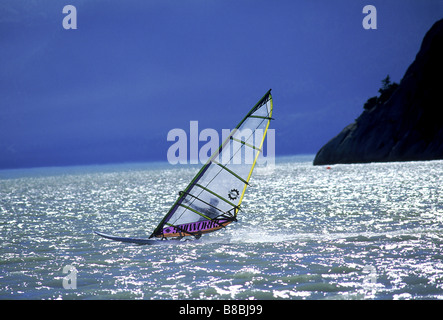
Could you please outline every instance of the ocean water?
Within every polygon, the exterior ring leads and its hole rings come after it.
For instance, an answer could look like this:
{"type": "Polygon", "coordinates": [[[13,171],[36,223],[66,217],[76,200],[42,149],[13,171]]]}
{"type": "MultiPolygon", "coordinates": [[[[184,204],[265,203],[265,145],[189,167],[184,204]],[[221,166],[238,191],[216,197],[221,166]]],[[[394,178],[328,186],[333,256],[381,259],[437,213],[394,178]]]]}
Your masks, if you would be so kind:
{"type": "Polygon", "coordinates": [[[442,185],[443,161],[341,165],[313,167],[312,156],[277,158],[275,168],[256,168],[238,220],[223,230],[203,237],[198,241],[152,246],[140,246],[110,241],[93,234],[95,230],[122,236],[147,237],[198,170],[195,166],[171,166],[167,164],[143,164],[14,170],[0,171],[0,299],[299,299],[443,299],[443,194],[442,185]]]}

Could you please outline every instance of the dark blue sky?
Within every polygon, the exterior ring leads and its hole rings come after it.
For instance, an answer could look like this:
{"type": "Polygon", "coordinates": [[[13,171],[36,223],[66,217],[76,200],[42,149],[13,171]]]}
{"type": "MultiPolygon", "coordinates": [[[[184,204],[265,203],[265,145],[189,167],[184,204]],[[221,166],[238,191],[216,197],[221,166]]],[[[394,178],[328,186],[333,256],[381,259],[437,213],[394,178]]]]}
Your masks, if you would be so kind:
{"type": "Polygon", "coordinates": [[[361,113],[365,101],[376,93],[387,74],[398,83],[414,59],[426,31],[443,16],[443,0],[337,1],[228,0],[144,1],[43,1],[7,0],[0,3],[0,168],[44,166],[136,161],[166,161],[167,150],[172,143],[166,140],[168,131],[176,127],[189,131],[189,121],[198,119],[200,130],[206,128],[232,128],[269,88],[273,89],[276,142],[276,155],[314,153],[361,113]],[[363,6],[371,4],[377,8],[377,30],[366,30],[362,28],[363,6]],[[70,3],[77,8],[77,30],[65,30],[62,25],[63,17],[62,8],[70,3]]]}

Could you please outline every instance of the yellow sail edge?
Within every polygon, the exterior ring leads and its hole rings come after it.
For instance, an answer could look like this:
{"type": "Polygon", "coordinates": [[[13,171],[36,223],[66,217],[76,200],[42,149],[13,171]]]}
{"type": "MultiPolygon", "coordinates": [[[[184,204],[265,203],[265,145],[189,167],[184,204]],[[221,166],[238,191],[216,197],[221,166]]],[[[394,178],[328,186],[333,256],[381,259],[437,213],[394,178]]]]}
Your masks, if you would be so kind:
{"type": "MultiPolygon", "coordinates": [[[[272,96],[269,92],[270,110],[268,122],[265,129],[262,140],[261,141],[253,163],[246,180],[249,183],[249,181],[251,177],[258,157],[262,151],[263,144],[266,137],[269,126],[271,121],[270,121],[272,117],[273,105],[272,96]]],[[[238,204],[238,208],[241,204],[248,185],[249,184],[246,184],[245,184],[241,194],[240,197],[239,203],[238,204]]],[[[235,211],[235,215],[236,217],[239,210],[237,207],[235,211]]]]}

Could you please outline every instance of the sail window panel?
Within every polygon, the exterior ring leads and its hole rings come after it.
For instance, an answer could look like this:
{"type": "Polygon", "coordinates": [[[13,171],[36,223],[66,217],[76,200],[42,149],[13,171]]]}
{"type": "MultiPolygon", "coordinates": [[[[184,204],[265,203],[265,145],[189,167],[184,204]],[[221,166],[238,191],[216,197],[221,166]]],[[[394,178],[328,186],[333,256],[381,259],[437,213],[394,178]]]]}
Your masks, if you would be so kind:
{"type": "Polygon", "coordinates": [[[249,172],[256,156],[256,153],[259,152],[258,147],[264,134],[257,134],[261,139],[254,139],[254,134],[246,131],[238,132],[232,136],[232,138],[219,155],[218,159],[214,162],[233,172],[244,180],[246,180],[249,172]]]}
{"type": "Polygon", "coordinates": [[[255,117],[253,118],[248,118],[248,121],[244,121],[246,122],[248,127],[252,127],[253,130],[264,130],[266,127],[270,119],[267,114],[262,118],[255,117]]]}
{"type": "Polygon", "coordinates": [[[248,118],[239,129],[234,132],[232,136],[233,138],[247,142],[254,145],[259,146],[261,142],[264,132],[269,121],[268,119],[260,118],[248,118]]]}
{"type": "Polygon", "coordinates": [[[225,162],[228,157],[222,153],[222,160],[224,160],[223,164],[249,164],[248,173],[255,158],[257,150],[253,148],[258,147],[259,141],[257,144],[254,140],[254,131],[246,129],[241,131],[237,131],[232,137],[231,142],[230,140],[231,145],[229,161],[225,162]],[[245,143],[241,143],[242,140],[245,143]]]}
{"type": "MultiPolygon", "coordinates": [[[[208,193],[210,194],[206,195],[209,197],[214,196],[226,203],[228,206],[228,208],[224,211],[227,212],[231,210],[236,207],[238,206],[232,202],[233,201],[228,200],[229,196],[227,197],[221,196],[223,195],[218,194],[211,190],[199,184],[196,184],[195,186],[196,188],[192,190],[198,190],[199,187],[208,193]]],[[[221,207],[220,205],[219,207],[221,207]]]]}
{"type": "MultiPolygon", "coordinates": [[[[219,166],[215,164],[211,164],[210,168],[206,172],[205,176],[200,179],[199,184],[206,188],[210,190],[214,193],[228,200],[237,207],[240,198],[240,194],[244,187],[245,183],[241,180],[235,177],[229,172],[225,170],[219,166]]],[[[226,201],[219,201],[221,207],[225,205],[221,203],[226,201]]],[[[208,192],[208,197],[214,196],[208,192]]]]}
{"type": "Polygon", "coordinates": [[[252,132],[252,134],[253,134],[255,130],[260,128],[264,129],[266,124],[268,120],[263,118],[249,117],[245,120],[245,121],[240,127],[234,134],[234,136],[242,134],[244,136],[249,136],[250,134],[247,135],[248,131],[252,132]],[[243,134],[242,130],[243,131],[245,132],[243,134]]]}
{"type": "Polygon", "coordinates": [[[207,191],[196,186],[192,190],[190,194],[192,198],[192,201],[186,204],[186,205],[204,215],[207,220],[215,219],[220,217],[221,215],[225,215],[228,211],[234,208],[233,206],[224,201],[218,196],[216,196],[207,191]]]}
{"type": "Polygon", "coordinates": [[[269,117],[270,111],[271,110],[270,101],[268,101],[268,102],[264,104],[259,108],[252,113],[252,115],[258,116],[269,117]]]}
{"type": "Polygon", "coordinates": [[[173,225],[177,225],[199,221],[205,219],[193,211],[188,209],[185,207],[178,205],[174,213],[167,222],[173,225]]]}
{"type": "MultiPolygon", "coordinates": [[[[256,156],[256,152],[260,152],[261,141],[263,140],[264,131],[266,130],[264,125],[262,129],[261,127],[252,134],[247,134],[252,130],[248,130],[248,129],[236,132],[232,137],[231,141],[232,147],[231,151],[232,163],[244,163],[252,165],[254,160],[256,156]]],[[[223,161],[224,160],[229,157],[223,157],[223,161]]]]}

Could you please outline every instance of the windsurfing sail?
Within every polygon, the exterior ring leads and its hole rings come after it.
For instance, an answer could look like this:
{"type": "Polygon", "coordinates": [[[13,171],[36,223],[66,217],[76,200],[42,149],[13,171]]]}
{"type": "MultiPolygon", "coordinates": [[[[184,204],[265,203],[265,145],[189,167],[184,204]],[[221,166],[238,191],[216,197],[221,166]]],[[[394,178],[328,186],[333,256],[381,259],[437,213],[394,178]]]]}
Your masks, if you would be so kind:
{"type": "Polygon", "coordinates": [[[258,157],[261,152],[272,115],[273,105],[270,89],[245,116],[207,161],[185,189],[179,193],[179,197],[150,236],[160,238],[192,236],[198,238],[203,234],[215,231],[225,227],[236,219],[258,157]]]}

